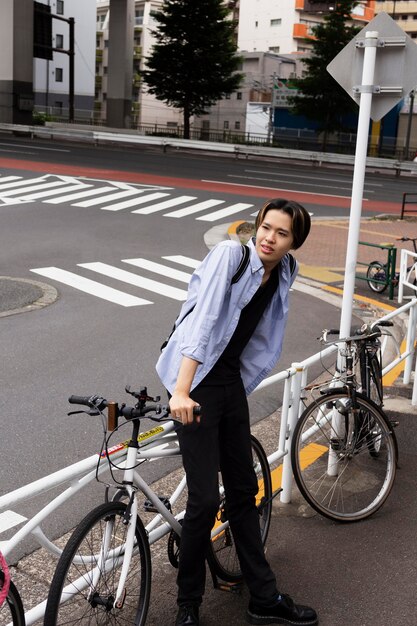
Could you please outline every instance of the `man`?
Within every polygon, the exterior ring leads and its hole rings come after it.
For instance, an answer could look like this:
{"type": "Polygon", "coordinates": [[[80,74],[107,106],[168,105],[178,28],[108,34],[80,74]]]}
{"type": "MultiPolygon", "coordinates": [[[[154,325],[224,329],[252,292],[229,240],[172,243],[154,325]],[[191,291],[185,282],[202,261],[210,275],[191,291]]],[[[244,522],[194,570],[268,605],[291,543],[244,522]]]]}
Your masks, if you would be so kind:
{"type": "Polygon", "coordinates": [[[297,265],[289,251],[301,246],[310,231],[310,216],[302,206],[295,202],[278,199],[266,202],[259,212],[255,224],[256,236],[248,242],[250,255],[248,264],[238,282],[233,280],[242,258],[242,247],[238,242],[225,241],[214,247],[191,277],[187,299],[182,308],[173,333],[157,362],[157,371],[170,396],[170,413],[183,423],[178,432],[189,495],[182,529],[178,577],[178,613],[175,626],[195,626],[199,624],[199,610],[205,586],[205,557],[212,527],[219,504],[218,471],[220,467],[226,492],[227,511],[243,575],[251,596],[246,619],[252,624],[289,624],[311,626],[319,623],[314,609],[295,604],[290,597],[277,591],[275,577],[265,557],[259,527],[259,517],[255,502],[258,487],[251,456],[249,415],[247,397],[275,366],[281,352],[288,311],[288,293],[297,271],[297,265]],[[193,408],[201,405],[201,416],[194,417],[193,408]]]}

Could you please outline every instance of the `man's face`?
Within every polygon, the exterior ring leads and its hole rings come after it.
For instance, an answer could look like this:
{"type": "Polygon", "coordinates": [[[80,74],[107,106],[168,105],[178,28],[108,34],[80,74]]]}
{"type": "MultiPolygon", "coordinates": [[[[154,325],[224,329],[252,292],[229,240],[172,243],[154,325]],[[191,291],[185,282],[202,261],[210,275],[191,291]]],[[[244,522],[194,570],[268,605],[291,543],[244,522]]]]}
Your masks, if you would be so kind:
{"type": "Polygon", "coordinates": [[[259,257],[264,265],[265,269],[270,270],[277,265],[284,255],[292,249],[293,244],[292,221],[290,215],[280,210],[274,209],[270,209],[266,214],[263,221],[256,232],[256,242],[255,246],[259,257]]]}

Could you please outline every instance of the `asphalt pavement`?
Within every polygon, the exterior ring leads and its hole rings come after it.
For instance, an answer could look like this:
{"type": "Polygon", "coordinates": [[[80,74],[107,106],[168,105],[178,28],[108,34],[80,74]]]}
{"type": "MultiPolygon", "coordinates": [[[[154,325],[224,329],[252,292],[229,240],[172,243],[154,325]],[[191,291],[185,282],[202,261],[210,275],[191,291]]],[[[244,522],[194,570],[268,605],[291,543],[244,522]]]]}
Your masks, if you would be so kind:
{"type": "MultiPolygon", "coordinates": [[[[415,534],[417,513],[417,431],[416,427],[417,407],[411,407],[411,385],[404,386],[398,378],[387,387],[385,407],[389,415],[400,422],[396,432],[399,441],[400,464],[394,489],[384,506],[368,520],[352,524],[336,524],[308,510],[295,489],[291,504],[283,505],[275,500],[267,547],[267,556],[277,576],[279,589],[293,596],[296,601],[311,605],[318,611],[321,626],[417,626],[417,542],[415,534]]],[[[304,247],[296,253],[301,265],[297,288],[302,291],[304,286],[319,289],[323,297],[341,298],[343,291],[343,270],[349,224],[347,220],[313,220],[312,232],[304,247]]],[[[147,624],[154,626],[173,625],[176,611],[175,570],[169,565],[164,541],[153,548],[153,580],[151,604],[147,624]]],[[[45,597],[55,562],[40,549],[12,567],[12,576],[21,592],[26,609],[45,597]]],[[[236,594],[214,589],[208,575],[205,598],[201,611],[201,626],[213,626],[223,622],[232,625],[244,624],[248,593],[244,587],[236,594]]],[[[9,277],[0,277],[1,315],[28,311],[57,297],[55,290],[49,286],[9,277]]],[[[386,216],[382,219],[362,220],[360,240],[375,244],[386,243],[398,244],[396,237],[417,233],[416,219],[400,220],[386,216]]],[[[358,280],[354,306],[355,315],[366,317],[377,317],[398,306],[397,300],[390,300],[387,293],[379,295],[370,292],[365,281],[358,280]]],[[[276,413],[254,425],[254,431],[268,450],[271,443],[266,435],[277,419],[276,413]]],[[[384,250],[361,245],[359,249],[359,261],[367,263],[375,259],[385,261],[384,250]]]]}

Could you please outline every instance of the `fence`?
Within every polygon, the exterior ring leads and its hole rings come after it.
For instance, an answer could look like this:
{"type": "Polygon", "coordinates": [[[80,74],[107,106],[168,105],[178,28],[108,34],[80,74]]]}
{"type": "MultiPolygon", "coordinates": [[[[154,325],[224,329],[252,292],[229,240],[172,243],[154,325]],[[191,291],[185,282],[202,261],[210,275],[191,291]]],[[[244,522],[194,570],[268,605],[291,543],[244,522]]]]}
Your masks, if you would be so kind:
{"type": "Polygon", "coordinates": [[[403,219],[405,213],[417,213],[417,194],[415,193],[409,193],[405,192],[407,193],[403,193],[401,215],[400,219],[403,219]],[[404,207],[408,204],[412,204],[416,206],[416,208],[412,209],[407,209],[404,207]]]}
{"type": "MultiPolygon", "coordinates": [[[[1,549],[6,557],[14,547],[31,533],[36,537],[40,544],[56,555],[59,549],[44,535],[40,525],[53,511],[90,481],[95,470],[97,454],[0,497],[0,512],[7,510],[28,499],[47,492],[53,487],[67,485],[65,490],[49,503],[21,528],[14,535],[1,549]]],[[[257,390],[284,381],[284,386],[280,427],[277,448],[268,458],[270,464],[283,459],[283,465],[281,501],[288,504],[291,500],[292,482],[292,470],[289,452],[293,430],[302,408],[302,393],[307,384],[311,366],[321,363],[324,356],[336,354],[337,348],[334,344],[300,363],[294,363],[287,369],[265,380],[258,386],[257,390]]],[[[399,352],[383,369],[383,376],[405,360],[403,383],[410,384],[413,361],[417,322],[417,298],[381,318],[388,321],[396,317],[403,318],[408,313],[407,335],[403,352],[399,352]]],[[[26,624],[29,626],[42,617],[45,606],[45,600],[26,613],[26,624]]],[[[413,388],[412,404],[417,406],[417,378],[415,377],[413,388]]]]}
{"type": "MultiPolygon", "coordinates": [[[[386,264],[383,264],[386,269],[384,280],[376,279],[371,280],[374,283],[380,283],[378,284],[389,286],[389,298],[391,301],[394,297],[394,289],[395,285],[394,283],[396,263],[396,254],[397,250],[396,247],[391,244],[374,244],[367,242],[359,241],[358,244],[387,251],[387,260],[386,264]]],[[[368,280],[367,273],[366,275],[356,274],[356,278],[362,280],[368,280]]],[[[370,267],[371,264],[358,261],[356,265],[370,267]]]]}

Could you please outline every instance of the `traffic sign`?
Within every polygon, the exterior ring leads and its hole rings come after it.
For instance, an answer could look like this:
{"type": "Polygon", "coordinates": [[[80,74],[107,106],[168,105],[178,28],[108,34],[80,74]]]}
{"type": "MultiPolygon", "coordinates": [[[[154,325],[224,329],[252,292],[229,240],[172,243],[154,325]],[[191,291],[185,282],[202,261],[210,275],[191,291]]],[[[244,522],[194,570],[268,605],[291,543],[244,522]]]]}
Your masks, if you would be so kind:
{"type": "Polygon", "coordinates": [[[377,122],[408,94],[417,84],[417,45],[397,24],[387,13],[380,13],[359,32],[342,50],[327,67],[328,71],[353,99],[359,104],[360,96],[365,90],[369,90],[373,94],[371,108],[371,118],[377,122]],[[378,37],[374,78],[373,85],[362,85],[362,72],[365,46],[369,44],[365,38],[366,32],[378,32],[378,37]]]}

